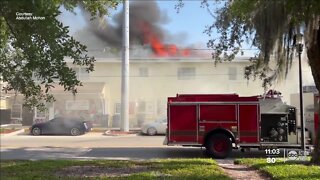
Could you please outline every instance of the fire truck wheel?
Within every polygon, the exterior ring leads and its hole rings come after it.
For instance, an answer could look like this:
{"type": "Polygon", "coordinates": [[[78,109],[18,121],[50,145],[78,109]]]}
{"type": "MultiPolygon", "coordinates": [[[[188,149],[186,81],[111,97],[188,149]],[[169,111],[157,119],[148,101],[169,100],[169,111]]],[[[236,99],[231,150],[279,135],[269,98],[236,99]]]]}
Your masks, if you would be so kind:
{"type": "Polygon", "coordinates": [[[209,137],[206,143],[206,150],[209,156],[214,158],[218,158],[220,159],[228,157],[232,150],[232,143],[229,137],[223,134],[214,134],[209,137]]]}
{"type": "Polygon", "coordinates": [[[153,136],[157,134],[157,130],[153,127],[151,127],[147,129],[147,134],[151,136],[153,136]]]}

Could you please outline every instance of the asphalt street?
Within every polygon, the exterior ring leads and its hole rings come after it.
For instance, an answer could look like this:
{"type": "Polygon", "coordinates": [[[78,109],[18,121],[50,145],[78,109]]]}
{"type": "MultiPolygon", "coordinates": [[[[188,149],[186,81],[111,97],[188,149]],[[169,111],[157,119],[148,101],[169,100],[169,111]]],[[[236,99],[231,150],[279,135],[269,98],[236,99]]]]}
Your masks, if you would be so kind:
{"type": "Polygon", "coordinates": [[[101,133],[89,133],[79,136],[73,137],[75,136],[33,136],[25,134],[20,134],[12,136],[1,136],[1,148],[8,148],[31,147],[42,147],[46,146],[55,147],[78,148],[89,148],[102,147],[100,148],[109,147],[163,147],[164,136],[144,136],[138,135],[110,136],[106,136],[101,133]]]}
{"type": "MultiPolygon", "coordinates": [[[[115,136],[105,136],[100,133],[90,133],[85,135],[76,137],[68,136],[32,136],[23,134],[11,136],[1,136],[1,159],[29,159],[33,160],[46,159],[108,159],[131,160],[141,160],[161,158],[201,158],[206,157],[204,149],[191,147],[169,146],[162,145],[165,136],[115,136]]],[[[229,159],[233,159],[239,157],[264,157],[264,151],[255,151],[248,153],[243,153],[239,151],[235,151],[229,159]]]]}

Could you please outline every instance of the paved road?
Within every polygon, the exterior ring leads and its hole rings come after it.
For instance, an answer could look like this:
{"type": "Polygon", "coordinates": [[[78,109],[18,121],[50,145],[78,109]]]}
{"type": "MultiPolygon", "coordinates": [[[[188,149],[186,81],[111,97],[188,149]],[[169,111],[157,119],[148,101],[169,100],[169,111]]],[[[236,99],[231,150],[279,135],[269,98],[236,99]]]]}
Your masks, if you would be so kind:
{"type": "MultiPolygon", "coordinates": [[[[68,136],[41,136],[37,137],[25,135],[8,136],[2,137],[1,135],[1,159],[133,159],[138,160],[160,158],[201,158],[205,157],[204,152],[201,148],[179,147],[170,147],[162,145],[165,136],[156,136],[152,137],[148,136],[129,136],[131,137],[123,136],[118,137],[110,136],[106,136],[96,133],[90,133],[85,135],[76,137],[68,136]]],[[[264,153],[255,151],[250,153],[243,153],[236,151],[229,159],[233,159],[237,157],[250,157],[257,156],[263,157],[264,153]]]]}
{"type": "Polygon", "coordinates": [[[21,134],[23,135],[7,136],[1,136],[1,147],[4,148],[34,147],[39,147],[48,146],[53,147],[82,148],[111,147],[163,147],[164,136],[153,136],[155,137],[147,136],[106,136],[101,133],[89,133],[84,135],[75,137],[71,136],[35,136],[27,135],[21,134]]]}

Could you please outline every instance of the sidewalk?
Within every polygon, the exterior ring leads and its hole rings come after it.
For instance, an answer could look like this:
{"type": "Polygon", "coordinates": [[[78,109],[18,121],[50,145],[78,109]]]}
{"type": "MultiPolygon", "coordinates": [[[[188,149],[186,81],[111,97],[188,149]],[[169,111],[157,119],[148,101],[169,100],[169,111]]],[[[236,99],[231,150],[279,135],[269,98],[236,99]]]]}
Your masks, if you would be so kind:
{"type": "Polygon", "coordinates": [[[118,130],[108,130],[104,132],[103,135],[108,136],[138,136],[136,135],[140,134],[140,130],[134,130],[136,131],[131,130],[128,132],[126,132],[118,130]]]}
{"type": "Polygon", "coordinates": [[[136,136],[140,134],[141,130],[141,128],[131,128],[130,127],[129,132],[120,131],[120,128],[115,128],[111,127],[113,128],[108,127],[110,128],[98,127],[94,127],[92,131],[89,132],[89,134],[94,133],[102,133],[102,135],[109,136],[136,136]]]}

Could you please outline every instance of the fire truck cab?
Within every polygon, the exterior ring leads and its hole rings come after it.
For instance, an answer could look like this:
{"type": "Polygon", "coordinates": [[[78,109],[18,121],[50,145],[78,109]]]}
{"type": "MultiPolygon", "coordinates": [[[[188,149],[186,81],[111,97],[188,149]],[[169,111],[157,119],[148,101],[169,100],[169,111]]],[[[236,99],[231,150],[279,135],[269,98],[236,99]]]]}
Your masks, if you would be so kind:
{"type": "MultiPolygon", "coordinates": [[[[208,155],[215,158],[226,158],[231,152],[233,148],[258,148],[262,149],[267,147],[296,148],[300,148],[300,131],[297,127],[296,108],[283,103],[280,96],[277,92],[271,91],[265,96],[259,96],[241,97],[237,94],[177,94],[176,97],[169,97],[167,105],[168,126],[166,138],[164,144],[169,145],[196,146],[205,147],[208,155]]],[[[308,146],[312,143],[308,132],[306,132],[306,140],[308,146]]]]}

